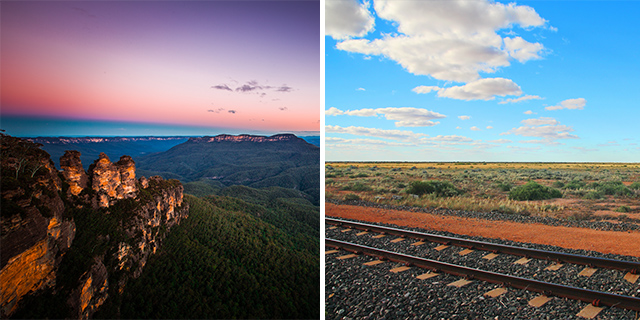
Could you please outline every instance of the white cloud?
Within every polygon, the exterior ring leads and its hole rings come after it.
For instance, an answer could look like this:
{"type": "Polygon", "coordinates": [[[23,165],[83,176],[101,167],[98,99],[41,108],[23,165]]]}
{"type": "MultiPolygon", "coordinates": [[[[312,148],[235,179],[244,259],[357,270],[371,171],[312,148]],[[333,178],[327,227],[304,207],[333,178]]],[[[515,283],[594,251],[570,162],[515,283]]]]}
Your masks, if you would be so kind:
{"type": "Polygon", "coordinates": [[[529,115],[535,114],[537,113],[532,112],[534,111],[528,110],[523,113],[529,115]]]}
{"type": "Polygon", "coordinates": [[[334,145],[338,144],[361,145],[385,146],[409,146],[410,144],[405,143],[391,142],[379,140],[369,139],[348,139],[333,137],[325,137],[325,141],[328,145],[332,144],[334,145]]]}
{"type": "Polygon", "coordinates": [[[402,140],[406,141],[415,140],[428,136],[420,133],[415,133],[411,131],[391,130],[387,130],[374,128],[358,127],[353,126],[345,127],[328,125],[324,127],[326,133],[341,133],[364,136],[369,136],[382,138],[386,139],[397,140],[402,140]]]}
{"type": "Polygon", "coordinates": [[[356,91],[367,91],[363,88],[357,88],[356,91]]]}
{"type": "Polygon", "coordinates": [[[487,126],[486,129],[493,129],[493,127],[491,126],[487,126]]]}
{"type": "Polygon", "coordinates": [[[472,139],[467,137],[455,135],[439,135],[437,136],[424,139],[427,140],[434,141],[447,142],[471,142],[474,140],[472,139]]]}
{"type": "Polygon", "coordinates": [[[556,119],[548,117],[541,117],[537,119],[527,119],[520,122],[528,126],[549,125],[556,125],[560,123],[556,120],[556,119]]]}
{"type": "Polygon", "coordinates": [[[499,104],[516,103],[529,100],[539,100],[543,99],[542,97],[535,95],[527,95],[517,98],[510,98],[503,101],[499,102],[499,104]]]}
{"type": "Polygon", "coordinates": [[[580,137],[569,133],[574,131],[572,127],[559,124],[561,123],[552,118],[544,117],[536,119],[527,119],[522,121],[525,126],[514,128],[509,131],[501,133],[501,135],[506,135],[513,134],[528,137],[535,137],[542,138],[542,140],[537,140],[519,141],[522,143],[535,143],[556,144],[554,140],[565,139],[577,139],[580,137]]]}
{"type": "Polygon", "coordinates": [[[526,41],[520,37],[513,38],[504,38],[504,48],[509,54],[513,58],[523,63],[529,60],[536,59],[541,59],[539,53],[543,51],[543,45],[539,43],[531,43],[526,41]]]}
{"type": "Polygon", "coordinates": [[[578,98],[576,99],[568,99],[563,101],[558,105],[545,107],[546,110],[561,110],[559,109],[583,110],[585,105],[586,105],[586,99],[582,98],[578,98]]]}
{"type": "Polygon", "coordinates": [[[346,115],[368,117],[380,115],[385,117],[386,119],[395,121],[395,125],[398,127],[412,127],[433,126],[439,124],[439,122],[435,122],[430,120],[445,118],[447,117],[439,113],[424,109],[407,107],[397,108],[392,107],[371,109],[362,109],[349,111],[343,111],[332,107],[324,113],[328,115],[346,115]]]}
{"type": "MultiPolygon", "coordinates": [[[[528,42],[520,37],[502,39],[496,32],[501,29],[511,28],[517,25],[524,28],[542,27],[547,23],[530,7],[498,3],[486,0],[478,1],[453,0],[447,1],[410,1],[376,0],[374,6],[378,17],[389,21],[398,28],[398,33],[388,34],[374,40],[358,39],[347,39],[337,44],[337,49],[369,55],[380,55],[397,62],[409,72],[418,75],[428,75],[436,79],[460,82],[470,82],[479,78],[479,72],[492,73],[501,67],[510,65],[509,59],[515,59],[521,62],[539,58],[544,49],[542,44],[528,42]]],[[[327,21],[339,18],[329,16],[333,13],[326,11],[327,21]]]]}
{"type": "Polygon", "coordinates": [[[462,129],[460,128],[462,127],[458,126],[454,129],[462,129]]]}
{"type": "Polygon", "coordinates": [[[340,115],[344,114],[344,112],[334,107],[332,107],[327,110],[325,110],[325,115],[336,116],[336,115],[340,115]]]}
{"type": "Polygon", "coordinates": [[[325,1],[325,29],[326,35],[333,37],[335,39],[347,39],[351,37],[360,37],[365,35],[373,29],[375,20],[367,8],[367,3],[361,4],[356,0],[333,0],[329,1],[325,1]]]}
{"type": "Polygon", "coordinates": [[[516,83],[509,79],[501,78],[487,78],[483,79],[479,79],[461,86],[454,86],[446,88],[432,87],[422,86],[414,88],[413,91],[419,93],[428,93],[432,91],[437,91],[437,96],[461,100],[491,100],[498,96],[514,95],[517,96],[523,94],[520,88],[516,83]]]}
{"type": "Polygon", "coordinates": [[[477,128],[479,127],[473,126],[469,129],[471,130],[474,131],[481,131],[481,129],[477,128]]]}
{"type": "Polygon", "coordinates": [[[440,90],[440,87],[436,86],[418,86],[411,90],[419,94],[424,94],[429,93],[432,91],[436,91],[440,90]]]}
{"type": "Polygon", "coordinates": [[[503,144],[508,143],[512,143],[512,140],[504,139],[500,139],[496,140],[489,140],[486,142],[493,143],[498,143],[503,144]]]}
{"type": "Polygon", "coordinates": [[[463,120],[467,120],[471,118],[471,116],[463,115],[462,116],[458,116],[459,119],[463,120]]]}

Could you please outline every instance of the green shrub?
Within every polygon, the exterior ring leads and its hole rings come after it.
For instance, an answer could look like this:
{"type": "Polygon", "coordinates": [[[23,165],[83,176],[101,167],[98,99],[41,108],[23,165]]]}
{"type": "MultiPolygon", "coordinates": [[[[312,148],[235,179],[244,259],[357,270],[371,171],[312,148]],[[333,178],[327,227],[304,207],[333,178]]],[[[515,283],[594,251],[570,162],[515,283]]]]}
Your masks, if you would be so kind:
{"type": "Polygon", "coordinates": [[[425,194],[434,194],[438,196],[442,196],[446,197],[458,195],[462,192],[455,188],[453,184],[447,181],[439,181],[431,180],[429,181],[416,181],[412,182],[410,187],[406,189],[406,192],[410,194],[422,195],[425,194]]]}
{"type": "Polygon", "coordinates": [[[553,181],[552,187],[557,188],[562,188],[566,185],[561,181],[555,181],[554,183],[553,181]]]}
{"type": "Polygon", "coordinates": [[[361,199],[358,195],[350,193],[351,194],[346,194],[344,198],[345,201],[353,200],[357,201],[361,199]]]}
{"type": "Polygon", "coordinates": [[[509,198],[512,200],[524,201],[525,200],[540,200],[556,198],[561,198],[562,194],[559,190],[544,186],[537,183],[533,181],[529,181],[527,184],[513,188],[509,193],[509,198]]]}
{"type": "Polygon", "coordinates": [[[622,182],[616,181],[610,181],[606,182],[603,182],[595,189],[602,193],[606,195],[610,195],[621,196],[629,195],[633,193],[630,189],[623,185],[622,182]]]}
{"type": "Polygon", "coordinates": [[[497,186],[501,191],[506,192],[510,191],[513,187],[510,183],[506,183],[500,182],[497,185],[497,186]]]}
{"type": "Polygon", "coordinates": [[[627,206],[623,206],[625,205],[621,206],[614,210],[615,212],[619,212],[626,213],[631,212],[631,208],[627,206]]]}
{"type": "Polygon", "coordinates": [[[603,196],[600,192],[596,191],[589,191],[584,197],[584,199],[595,200],[597,200],[603,198],[603,196]]]}
{"type": "Polygon", "coordinates": [[[352,184],[350,184],[348,185],[343,187],[342,190],[357,191],[371,191],[372,189],[370,186],[366,185],[361,182],[356,182],[352,184]]]}
{"type": "Polygon", "coordinates": [[[640,190],[640,182],[635,182],[633,183],[627,187],[630,189],[635,190],[640,190]]]}
{"type": "Polygon", "coordinates": [[[572,181],[565,185],[564,188],[574,190],[584,188],[586,185],[586,183],[582,181],[578,180],[572,180],[572,181]]]}

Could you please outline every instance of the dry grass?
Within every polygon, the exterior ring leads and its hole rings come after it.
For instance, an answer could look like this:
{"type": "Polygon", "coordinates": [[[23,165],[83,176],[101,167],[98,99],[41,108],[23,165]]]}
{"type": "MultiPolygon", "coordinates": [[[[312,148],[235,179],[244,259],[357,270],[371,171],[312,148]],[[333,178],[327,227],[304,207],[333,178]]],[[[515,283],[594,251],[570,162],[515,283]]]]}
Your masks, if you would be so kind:
{"type": "Polygon", "coordinates": [[[614,209],[623,205],[633,209],[626,215],[640,219],[640,190],[633,190],[631,194],[626,196],[604,196],[596,199],[592,196],[598,184],[606,182],[621,182],[627,186],[640,180],[640,163],[491,163],[475,162],[453,163],[439,162],[417,163],[355,163],[340,162],[326,164],[326,197],[343,199],[345,192],[357,194],[361,199],[374,202],[421,207],[438,207],[470,211],[497,212],[576,219],[587,219],[593,217],[597,207],[606,203],[615,202],[614,209]],[[561,190],[564,198],[538,201],[514,201],[507,198],[509,188],[524,184],[531,180],[561,190]],[[413,181],[425,180],[450,181],[462,194],[450,197],[439,197],[429,194],[418,197],[407,193],[407,189],[413,181]],[[368,188],[359,191],[353,186],[364,186],[368,188]]]}

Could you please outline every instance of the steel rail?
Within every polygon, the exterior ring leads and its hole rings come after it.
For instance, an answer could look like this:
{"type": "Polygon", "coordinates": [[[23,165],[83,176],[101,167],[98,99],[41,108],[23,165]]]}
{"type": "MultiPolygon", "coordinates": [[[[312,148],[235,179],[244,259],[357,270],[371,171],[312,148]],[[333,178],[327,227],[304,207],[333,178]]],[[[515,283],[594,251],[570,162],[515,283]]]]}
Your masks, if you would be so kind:
{"type": "Polygon", "coordinates": [[[475,279],[540,293],[547,295],[554,295],[560,297],[565,297],[574,300],[579,300],[597,305],[603,305],[631,310],[640,311],[640,298],[597,291],[551,283],[529,279],[466,267],[424,258],[412,256],[375,248],[327,238],[324,244],[329,247],[340,248],[344,250],[360,254],[364,254],[381,258],[411,266],[415,266],[437,272],[442,272],[470,279],[475,279]]]}
{"type": "Polygon", "coordinates": [[[636,274],[640,272],[640,262],[627,261],[585,256],[576,254],[564,253],[505,245],[486,242],[438,235],[399,229],[338,219],[329,218],[325,218],[326,223],[350,228],[387,234],[439,243],[472,249],[490,251],[496,253],[501,253],[539,259],[598,267],[626,271],[636,274]]]}

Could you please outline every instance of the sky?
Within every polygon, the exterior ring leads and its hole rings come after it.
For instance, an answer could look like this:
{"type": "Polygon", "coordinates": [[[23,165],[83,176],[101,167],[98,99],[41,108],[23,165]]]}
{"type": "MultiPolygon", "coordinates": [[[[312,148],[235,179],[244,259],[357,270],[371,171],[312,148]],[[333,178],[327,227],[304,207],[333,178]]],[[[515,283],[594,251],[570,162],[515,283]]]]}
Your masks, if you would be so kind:
{"type": "Polygon", "coordinates": [[[1,1],[0,6],[1,20],[1,109],[1,127],[9,134],[18,136],[51,135],[179,135],[235,133],[318,133],[320,129],[320,1],[98,1],[1,1]]]}
{"type": "Polygon", "coordinates": [[[564,162],[640,162],[640,1],[452,1],[328,0],[325,4],[325,135],[327,161],[485,161],[564,162]]]}

